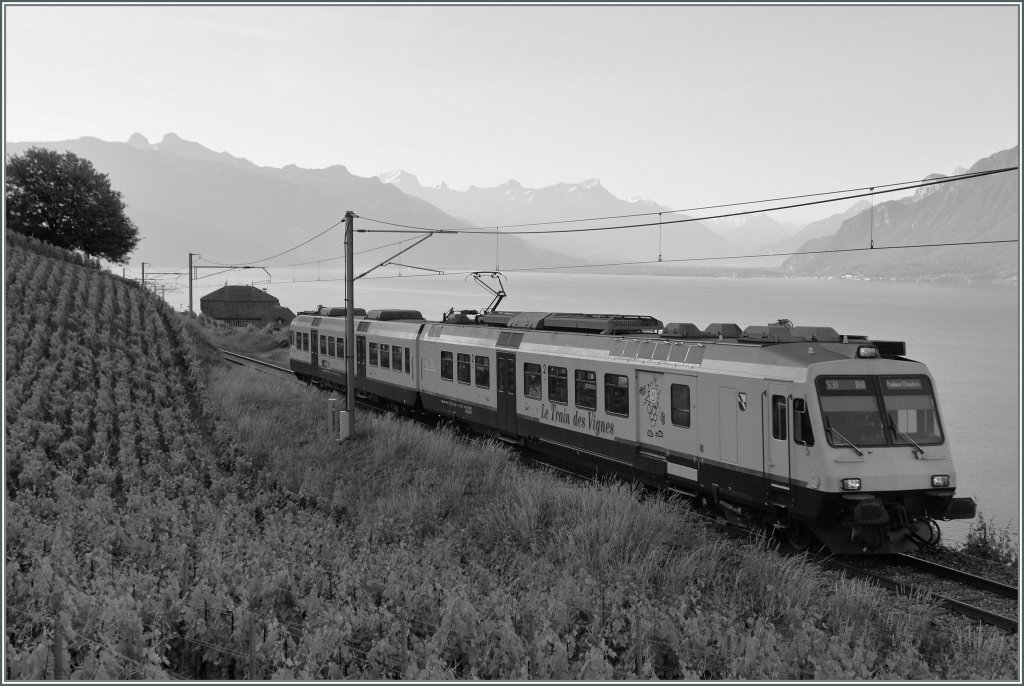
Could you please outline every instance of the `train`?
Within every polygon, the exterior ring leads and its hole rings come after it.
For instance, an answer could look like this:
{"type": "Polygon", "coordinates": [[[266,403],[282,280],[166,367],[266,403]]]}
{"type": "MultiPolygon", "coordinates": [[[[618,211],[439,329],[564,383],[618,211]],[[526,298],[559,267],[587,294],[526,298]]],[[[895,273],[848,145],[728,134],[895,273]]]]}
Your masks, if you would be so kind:
{"type": "Polygon", "coordinates": [[[290,368],[299,380],[347,391],[347,355],[354,355],[354,395],[400,413],[447,419],[470,430],[538,452],[580,473],[612,476],[697,499],[736,525],[774,532],[791,549],[821,546],[836,554],[886,554],[916,551],[936,544],[942,536],[938,521],[975,518],[974,499],[956,496],[956,473],[932,376],[925,364],[908,358],[904,342],[841,334],[827,326],[798,326],[784,318],[762,325],[663,323],[654,316],[560,312],[450,310],[439,320],[427,321],[418,310],[353,308],[354,343],[348,343],[347,308],[320,308],[297,315],[289,329],[290,368]]]}

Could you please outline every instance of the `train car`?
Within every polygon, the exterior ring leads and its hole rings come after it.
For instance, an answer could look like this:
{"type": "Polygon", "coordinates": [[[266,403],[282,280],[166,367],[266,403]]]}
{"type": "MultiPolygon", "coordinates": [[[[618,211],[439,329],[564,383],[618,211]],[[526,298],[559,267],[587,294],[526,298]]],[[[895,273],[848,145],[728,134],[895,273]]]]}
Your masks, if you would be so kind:
{"type": "Polygon", "coordinates": [[[355,367],[357,395],[384,404],[393,409],[405,408],[416,409],[420,407],[420,373],[415,363],[419,356],[420,337],[425,321],[420,312],[412,310],[376,310],[369,312],[356,326],[355,342],[356,346],[356,362],[355,367]]]}
{"type": "MultiPolygon", "coordinates": [[[[356,373],[358,393],[459,422],[477,431],[531,447],[593,474],[609,474],[702,498],[735,522],[779,529],[793,547],[804,547],[816,538],[834,552],[892,553],[919,549],[939,540],[938,520],[975,517],[974,501],[955,497],[956,477],[931,376],[925,365],[906,358],[904,344],[839,334],[830,327],[796,327],[784,319],[767,326],[710,325],[703,330],[690,323],[663,324],[654,317],[532,312],[491,312],[472,318],[462,316],[445,322],[360,320],[357,329],[357,356],[363,356],[363,345],[376,341],[377,366],[369,362],[356,373]],[[380,366],[382,346],[388,346],[389,366],[380,366]],[[394,369],[396,344],[403,369],[394,369]]],[[[343,336],[344,319],[339,327],[302,321],[293,324],[293,371],[332,386],[338,380],[322,362],[316,371],[305,348],[307,331],[330,357],[330,335],[343,336]]]]}
{"type": "MultiPolygon", "coordinates": [[[[328,308],[321,306],[316,311],[300,312],[292,321],[289,328],[289,364],[296,377],[304,381],[314,381],[327,387],[344,388],[346,384],[345,347],[346,308],[328,308]]],[[[353,316],[360,321],[367,314],[363,308],[353,308],[353,316]]]]}

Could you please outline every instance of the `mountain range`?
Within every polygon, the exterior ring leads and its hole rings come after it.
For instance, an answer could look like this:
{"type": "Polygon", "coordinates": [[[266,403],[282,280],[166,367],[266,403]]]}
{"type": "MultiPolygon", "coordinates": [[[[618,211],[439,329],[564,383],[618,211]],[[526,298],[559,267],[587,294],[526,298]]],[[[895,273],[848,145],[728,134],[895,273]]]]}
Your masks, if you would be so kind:
{"type": "MultiPolygon", "coordinates": [[[[71,152],[92,162],[97,170],[108,175],[112,187],[123,194],[127,213],[140,229],[141,241],[132,259],[163,266],[187,264],[189,252],[199,254],[205,261],[220,264],[271,263],[287,266],[321,260],[325,269],[343,267],[343,216],[350,209],[356,212],[356,269],[371,267],[424,235],[370,220],[377,219],[396,224],[434,229],[465,229],[469,224],[376,179],[354,176],[342,165],[312,170],[289,165],[283,168],[263,167],[225,153],[218,153],[170,133],[154,145],[137,133],[127,142],[108,142],[90,137],[58,142],[7,143],[6,155],[18,154],[33,146],[71,152]],[[307,247],[268,259],[334,226],[329,238],[321,238],[307,247]]],[[[496,251],[504,268],[557,265],[573,261],[570,257],[539,249],[514,236],[502,237],[497,250],[495,236],[437,234],[401,257],[437,269],[489,269],[495,267],[496,251]]]]}
{"type": "MultiPolygon", "coordinates": [[[[1020,190],[1019,170],[921,187],[910,197],[883,202],[847,218],[834,233],[808,241],[800,247],[801,251],[819,254],[791,256],[781,267],[784,274],[820,277],[852,277],[886,279],[1012,282],[1019,280],[1020,190]],[[907,250],[898,246],[926,246],[907,250]],[[1012,241],[993,244],[987,241],[1012,241]]],[[[967,174],[1019,167],[1019,145],[980,160],[968,169],[967,174]]],[[[929,175],[929,179],[939,179],[942,175],[929,175]]]]}
{"type": "MultiPolygon", "coordinates": [[[[162,266],[186,264],[190,252],[216,264],[268,263],[287,269],[341,269],[344,237],[339,225],[347,209],[356,211],[356,270],[369,269],[424,235],[396,225],[434,229],[481,229],[478,233],[437,234],[394,260],[410,266],[438,270],[524,269],[603,265],[605,270],[679,272],[699,266],[790,276],[984,280],[1016,280],[1018,271],[1016,244],[860,251],[872,231],[878,247],[1019,238],[1019,172],[1007,173],[921,189],[915,196],[873,205],[863,200],[842,212],[802,227],[781,224],[766,214],[702,221],[646,199],[622,200],[593,179],[531,190],[512,180],[498,186],[454,190],[444,184],[426,188],[409,172],[399,171],[368,178],[351,174],[342,164],[320,169],[266,167],[167,133],[157,144],[136,133],[126,142],[108,142],[89,137],[69,141],[6,143],[8,157],[34,146],[70,152],[87,159],[123,194],[128,214],[140,228],[142,239],[132,259],[162,266]],[[754,254],[773,255],[757,259],[729,260],[720,258],[754,254]],[[330,235],[293,250],[323,231],[330,235]],[[784,253],[818,252],[787,258],[784,253]]],[[[1020,154],[1015,146],[976,163],[971,171],[1016,166],[1020,154]]]]}

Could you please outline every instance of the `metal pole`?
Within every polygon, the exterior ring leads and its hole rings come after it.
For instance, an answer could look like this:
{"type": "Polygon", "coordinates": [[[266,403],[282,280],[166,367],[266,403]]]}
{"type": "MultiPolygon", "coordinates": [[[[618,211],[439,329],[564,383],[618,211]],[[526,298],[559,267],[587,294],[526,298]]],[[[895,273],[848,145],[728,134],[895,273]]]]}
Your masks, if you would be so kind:
{"type": "Polygon", "coordinates": [[[141,284],[144,289],[146,289],[145,272],[145,262],[142,262],[142,269],[141,284]]]}
{"type": "Polygon", "coordinates": [[[349,414],[350,422],[349,435],[355,436],[355,358],[356,352],[355,339],[354,306],[354,269],[353,246],[354,220],[355,214],[351,211],[347,211],[345,217],[346,222],[345,237],[346,272],[345,282],[346,286],[346,409],[349,414]]]}
{"type": "Polygon", "coordinates": [[[192,314],[193,312],[193,258],[194,254],[189,252],[189,264],[188,268],[189,282],[189,313],[192,314]]]}

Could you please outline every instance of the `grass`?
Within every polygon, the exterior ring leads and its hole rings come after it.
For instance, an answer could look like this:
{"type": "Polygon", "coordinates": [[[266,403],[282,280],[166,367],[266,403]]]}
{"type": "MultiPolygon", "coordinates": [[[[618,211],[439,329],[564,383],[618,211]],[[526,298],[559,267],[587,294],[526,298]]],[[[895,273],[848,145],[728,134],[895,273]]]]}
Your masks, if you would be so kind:
{"type": "MultiPolygon", "coordinates": [[[[937,610],[921,598],[893,598],[861,582],[840,580],[797,558],[779,556],[765,544],[748,546],[720,538],[679,501],[639,497],[635,488],[620,482],[573,484],[545,471],[524,469],[498,442],[468,440],[446,428],[431,430],[408,421],[359,414],[357,437],[340,445],[328,437],[325,395],[234,367],[212,370],[208,389],[239,450],[268,483],[343,525],[344,537],[334,543],[345,555],[366,565],[356,576],[368,584],[370,604],[396,620],[411,651],[406,678],[543,678],[547,679],[656,678],[769,679],[1006,678],[1017,675],[1016,643],[995,631],[936,628],[937,610]]],[[[376,679],[382,674],[367,667],[362,676],[376,679]]]]}

